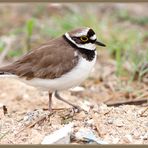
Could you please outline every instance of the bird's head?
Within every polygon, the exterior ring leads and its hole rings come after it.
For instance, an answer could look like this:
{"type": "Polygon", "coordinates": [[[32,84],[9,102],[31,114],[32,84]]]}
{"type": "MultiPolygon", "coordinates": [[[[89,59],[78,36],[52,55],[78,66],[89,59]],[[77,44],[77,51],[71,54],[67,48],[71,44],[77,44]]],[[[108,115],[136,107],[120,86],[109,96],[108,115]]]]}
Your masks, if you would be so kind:
{"type": "Polygon", "coordinates": [[[104,46],[106,45],[97,40],[97,38],[95,32],[94,33],[93,29],[87,27],[85,28],[79,28],[65,33],[64,36],[68,41],[78,48],[80,48],[88,50],[94,50],[96,49],[96,45],[103,46],[104,46]]]}

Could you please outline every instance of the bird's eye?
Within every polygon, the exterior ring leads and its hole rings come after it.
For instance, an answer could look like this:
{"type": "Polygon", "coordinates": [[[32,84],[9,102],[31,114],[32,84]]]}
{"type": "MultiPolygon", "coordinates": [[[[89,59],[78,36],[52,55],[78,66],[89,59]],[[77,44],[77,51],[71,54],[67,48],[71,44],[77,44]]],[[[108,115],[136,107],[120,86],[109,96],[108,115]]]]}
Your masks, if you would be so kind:
{"type": "Polygon", "coordinates": [[[83,36],[79,38],[82,39],[80,40],[84,42],[88,41],[88,37],[87,36],[83,36]]]}

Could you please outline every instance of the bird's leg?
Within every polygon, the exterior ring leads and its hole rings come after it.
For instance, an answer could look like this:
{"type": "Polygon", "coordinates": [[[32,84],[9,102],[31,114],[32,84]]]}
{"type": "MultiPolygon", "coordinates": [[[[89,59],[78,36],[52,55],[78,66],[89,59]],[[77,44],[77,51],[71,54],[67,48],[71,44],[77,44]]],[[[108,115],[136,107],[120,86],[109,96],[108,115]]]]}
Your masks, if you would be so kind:
{"type": "Polygon", "coordinates": [[[81,111],[82,110],[79,106],[75,105],[70,102],[69,102],[63,98],[59,95],[58,91],[55,91],[55,96],[57,99],[62,101],[72,106],[76,109],[78,109],[78,111],[81,111]]]}
{"type": "Polygon", "coordinates": [[[52,111],[52,94],[53,93],[49,92],[49,98],[48,109],[51,113],[52,111]]]}

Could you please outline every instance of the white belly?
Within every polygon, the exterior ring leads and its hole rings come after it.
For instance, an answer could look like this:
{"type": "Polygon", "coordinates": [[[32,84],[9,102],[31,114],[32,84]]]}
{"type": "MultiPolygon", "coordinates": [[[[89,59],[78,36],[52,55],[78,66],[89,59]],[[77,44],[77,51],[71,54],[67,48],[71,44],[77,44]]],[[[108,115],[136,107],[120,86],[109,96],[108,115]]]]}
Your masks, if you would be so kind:
{"type": "Polygon", "coordinates": [[[95,58],[91,61],[90,62],[83,58],[80,58],[78,65],[73,69],[69,72],[63,75],[62,77],[53,79],[46,79],[36,78],[29,80],[23,79],[19,79],[26,83],[32,86],[41,88],[41,89],[53,91],[58,90],[63,90],[68,89],[74,87],[78,85],[86,79],[91,71],[96,61],[96,55],[95,58]]]}

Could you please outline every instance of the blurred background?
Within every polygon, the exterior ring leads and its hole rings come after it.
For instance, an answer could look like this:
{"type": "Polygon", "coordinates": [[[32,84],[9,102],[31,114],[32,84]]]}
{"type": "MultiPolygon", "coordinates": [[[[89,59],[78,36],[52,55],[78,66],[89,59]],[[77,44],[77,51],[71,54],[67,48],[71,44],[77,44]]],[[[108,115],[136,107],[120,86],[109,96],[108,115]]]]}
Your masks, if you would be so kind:
{"type": "Polygon", "coordinates": [[[10,62],[29,51],[30,49],[34,48],[43,43],[53,38],[57,37],[66,32],[72,29],[84,26],[88,26],[94,29],[97,34],[98,38],[107,45],[107,48],[99,50],[98,53],[100,53],[100,58],[104,58],[103,56],[107,57],[107,59],[113,59],[116,63],[116,74],[121,76],[125,75],[127,76],[134,77],[139,65],[142,63],[146,63],[148,59],[148,43],[147,45],[148,37],[148,15],[147,11],[148,5],[147,3],[135,4],[130,3],[126,4],[122,3],[59,3],[32,3],[26,4],[15,3],[11,4],[0,4],[0,16],[1,20],[0,27],[0,64],[6,62],[10,62]],[[103,53],[101,57],[102,51],[103,53]]]}
{"type": "Polygon", "coordinates": [[[17,143],[15,144],[34,143],[40,143],[44,135],[49,133],[58,129],[63,125],[71,121],[75,121],[76,128],[80,129],[87,126],[95,132],[98,136],[103,138],[113,144],[118,143],[128,143],[141,144],[148,143],[147,136],[147,116],[140,116],[139,113],[148,102],[148,42],[148,3],[0,3],[0,66],[7,64],[14,61],[29,51],[52,39],[57,37],[75,28],[86,26],[94,29],[100,41],[107,45],[105,48],[97,47],[98,57],[95,67],[89,78],[78,88],[72,91],[67,91],[61,92],[62,96],[69,101],[74,102],[86,108],[93,106],[100,108],[93,114],[86,114],[81,112],[73,116],[70,111],[65,110],[70,106],[53,98],[53,108],[59,108],[63,107],[63,110],[57,110],[50,119],[46,119],[43,123],[39,124],[31,128],[20,130],[22,126],[28,124],[29,117],[36,111],[42,114],[46,113],[40,109],[48,108],[48,93],[39,91],[34,88],[12,79],[0,79],[0,120],[0,143],[4,144],[17,143]],[[8,117],[3,114],[2,105],[8,109],[8,117]],[[17,137],[15,134],[20,131],[17,137]],[[123,106],[115,107],[119,104],[123,106]],[[108,106],[114,106],[114,108],[108,106]]]}
{"type": "MultiPolygon", "coordinates": [[[[106,44],[107,48],[98,48],[98,60],[94,72],[83,86],[87,87],[91,87],[102,84],[108,89],[115,92],[119,92],[124,94],[122,99],[127,97],[135,98],[135,95],[131,95],[131,93],[138,89],[140,84],[140,90],[148,84],[148,39],[148,15],[147,11],[148,5],[147,3],[86,3],[25,3],[9,3],[7,4],[0,4],[0,16],[1,20],[0,27],[0,65],[6,64],[15,60],[30,50],[35,48],[43,43],[59,36],[72,29],[87,26],[94,29],[100,41],[106,44]]],[[[98,89],[94,89],[97,94],[100,93],[98,89]]],[[[110,90],[107,96],[110,96],[110,90]]],[[[118,100],[120,95],[117,95],[118,100]]],[[[102,100],[102,95],[99,99],[102,100]]],[[[98,96],[94,98],[98,98],[98,96]]]]}

